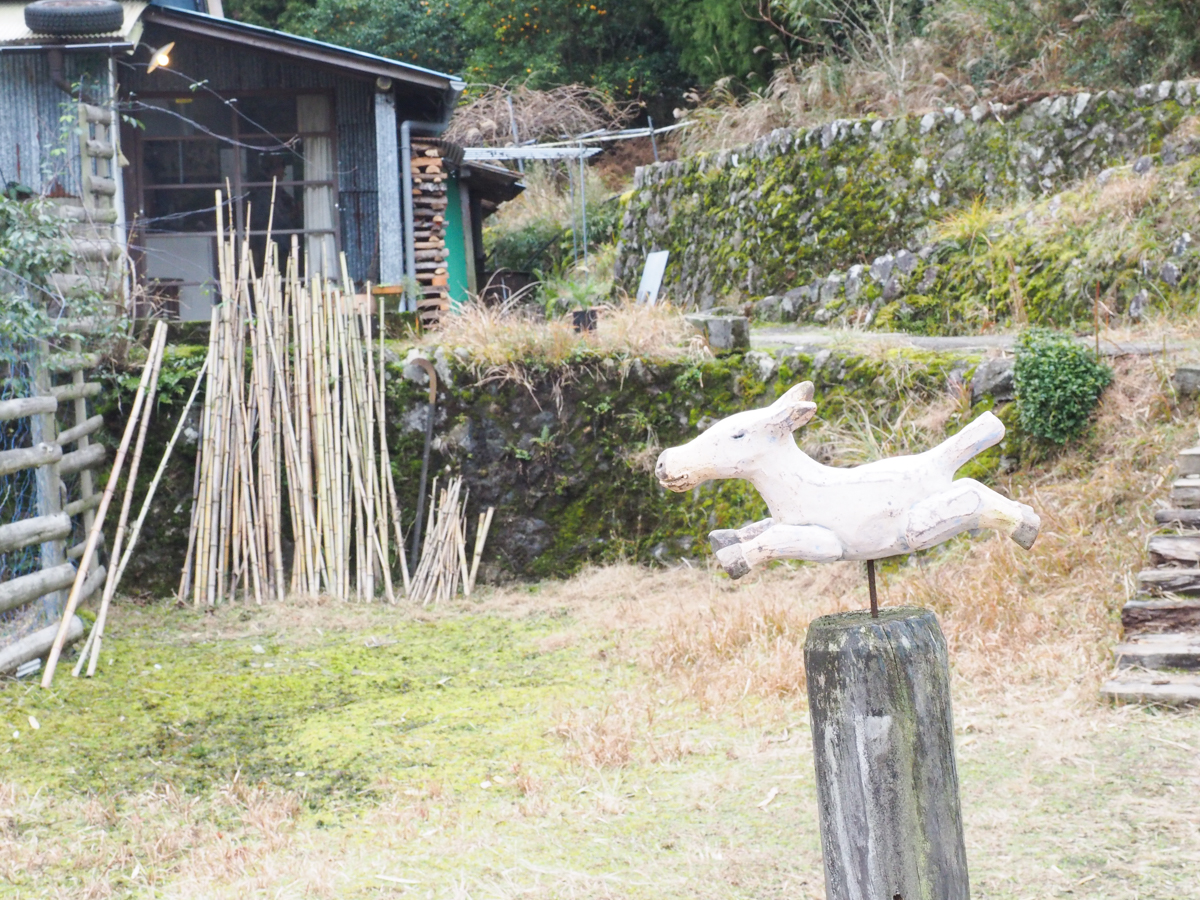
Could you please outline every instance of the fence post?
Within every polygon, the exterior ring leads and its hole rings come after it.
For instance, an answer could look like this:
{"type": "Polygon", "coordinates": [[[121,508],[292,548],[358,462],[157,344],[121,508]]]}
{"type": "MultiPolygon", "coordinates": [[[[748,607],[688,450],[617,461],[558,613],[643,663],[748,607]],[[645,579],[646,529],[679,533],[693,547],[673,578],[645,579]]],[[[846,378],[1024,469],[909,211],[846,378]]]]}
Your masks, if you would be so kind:
{"type": "MultiPolygon", "coordinates": [[[[37,502],[37,514],[41,516],[57,514],[62,511],[62,490],[58,462],[36,468],[37,502]]],[[[33,415],[29,421],[32,444],[45,443],[53,446],[57,440],[56,412],[33,415]]],[[[49,348],[45,342],[40,342],[33,374],[34,396],[50,396],[49,348]]],[[[42,543],[40,566],[43,571],[62,565],[65,561],[65,543],[61,539],[42,543]]],[[[66,599],[64,592],[60,590],[43,596],[40,602],[41,608],[39,619],[47,624],[60,617],[66,599]]]]}
{"type": "Polygon", "coordinates": [[[805,658],[828,900],[969,900],[969,891],[955,758],[946,643],[932,611],[904,607],[882,609],[876,619],[867,610],[826,616],[811,623],[806,641],[805,658]]]}

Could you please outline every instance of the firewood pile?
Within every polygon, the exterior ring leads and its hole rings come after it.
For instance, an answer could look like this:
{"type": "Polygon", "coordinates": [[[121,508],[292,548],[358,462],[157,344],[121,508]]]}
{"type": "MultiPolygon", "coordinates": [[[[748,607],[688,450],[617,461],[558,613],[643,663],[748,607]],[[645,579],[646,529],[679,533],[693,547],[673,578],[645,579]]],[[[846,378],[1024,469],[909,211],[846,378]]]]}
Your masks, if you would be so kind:
{"type": "Polygon", "coordinates": [[[422,327],[436,326],[450,307],[447,264],[448,252],[446,248],[447,176],[443,154],[437,143],[414,140],[411,164],[413,187],[414,240],[416,280],[421,287],[417,305],[422,327]]]}

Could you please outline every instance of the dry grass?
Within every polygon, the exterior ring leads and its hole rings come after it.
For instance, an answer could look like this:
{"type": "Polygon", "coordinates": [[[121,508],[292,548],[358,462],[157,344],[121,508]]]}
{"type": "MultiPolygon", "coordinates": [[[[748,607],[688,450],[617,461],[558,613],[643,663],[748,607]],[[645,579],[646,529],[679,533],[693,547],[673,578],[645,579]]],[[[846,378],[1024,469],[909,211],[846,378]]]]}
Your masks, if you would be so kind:
{"type": "Polygon", "coordinates": [[[507,378],[521,379],[524,366],[531,363],[554,367],[590,358],[614,358],[626,360],[626,366],[635,358],[657,363],[671,361],[703,350],[693,340],[695,333],[677,310],[665,303],[647,307],[627,300],[599,308],[598,326],[594,332],[576,332],[569,317],[545,318],[540,311],[516,303],[490,307],[477,303],[467,304],[460,313],[446,318],[437,336],[439,343],[458,352],[482,379],[507,378]]]}
{"type": "Polygon", "coordinates": [[[636,110],[636,104],[618,102],[604,92],[577,83],[546,90],[532,89],[524,85],[490,87],[456,111],[446,135],[448,139],[469,146],[505,146],[516,142],[560,140],[604,128],[621,127],[636,110]],[[518,141],[512,134],[515,127],[518,141]]]}

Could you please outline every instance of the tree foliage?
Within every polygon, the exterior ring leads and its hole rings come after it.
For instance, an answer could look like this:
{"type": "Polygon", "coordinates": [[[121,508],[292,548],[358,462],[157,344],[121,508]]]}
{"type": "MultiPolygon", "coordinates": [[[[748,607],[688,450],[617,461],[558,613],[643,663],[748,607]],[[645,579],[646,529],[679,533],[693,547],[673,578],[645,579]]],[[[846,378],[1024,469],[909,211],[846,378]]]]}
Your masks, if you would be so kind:
{"type": "Polygon", "coordinates": [[[781,33],[765,21],[758,11],[757,5],[739,0],[656,0],[654,7],[667,29],[673,45],[678,50],[680,68],[703,83],[711,83],[725,76],[748,80],[766,80],[777,58],[786,50],[781,33]]]}

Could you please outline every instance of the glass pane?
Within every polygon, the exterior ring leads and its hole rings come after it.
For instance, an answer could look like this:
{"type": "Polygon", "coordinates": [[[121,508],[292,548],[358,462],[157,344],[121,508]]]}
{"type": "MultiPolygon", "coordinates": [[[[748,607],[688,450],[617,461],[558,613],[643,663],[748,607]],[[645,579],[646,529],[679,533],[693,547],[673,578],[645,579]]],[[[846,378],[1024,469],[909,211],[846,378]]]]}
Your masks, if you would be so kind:
{"type": "Polygon", "coordinates": [[[264,135],[289,136],[296,132],[296,103],[295,96],[291,94],[242,97],[238,98],[237,105],[240,113],[239,122],[239,131],[244,136],[260,136],[264,135]]]}
{"type": "Polygon", "coordinates": [[[183,97],[140,99],[132,114],[144,125],[143,134],[148,137],[185,137],[209,133],[225,136],[232,134],[232,112],[222,99],[208,94],[183,97]]]}
{"type": "MultiPolygon", "coordinates": [[[[272,229],[277,231],[304,229],[303,188],[296,186],[281,186],[276,189],[272,229]]],[[[260,186],[247,189],[243,199],[244,204],[249,204],[250,225],[251,231],[266,230],[271,209],[272,191],[271,186],[260,186]]]]}
{"type": "Polygon", "coordinates": [[[143,146],[144,170],[147,185],[174,184],[223,183],[225,177],[232,177],[232,171],[226,171],[225,158],[217,141],[146,141],[143,146]]]}
{"type": "Polygon", "coordinates": [[[148,230],[152,232],[209,232],[216,231],[215,194],[213,189],[204,188],[190,189],[171,189],[147,190],[145,212],[148,230]]]}
{"type": "Polygon", "coordinates": [[[280,147],[277,143],[265,146],[261,149],[244,148],[242,176],[245,182],[270,184],[273,179],[281,181],[302,181],[305,177],[305,170],[302,141],[294,140],[290,147],[280,147]]]}

